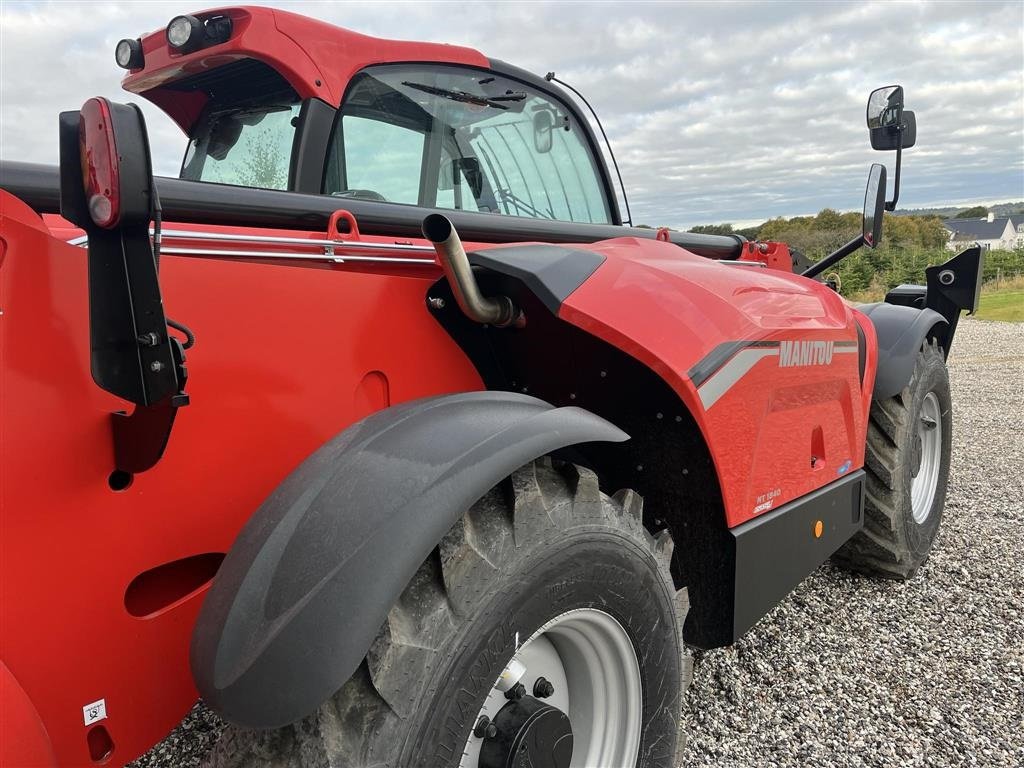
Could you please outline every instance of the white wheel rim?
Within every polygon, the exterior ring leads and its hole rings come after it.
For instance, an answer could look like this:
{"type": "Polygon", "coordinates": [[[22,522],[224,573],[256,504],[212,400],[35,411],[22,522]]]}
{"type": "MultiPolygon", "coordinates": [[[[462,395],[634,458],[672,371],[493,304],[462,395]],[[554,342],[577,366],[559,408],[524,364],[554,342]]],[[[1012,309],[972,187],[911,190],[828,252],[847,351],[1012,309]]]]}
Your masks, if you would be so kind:
{"type": "Polygon", "coordinates": [[[915,436],[920,442],[921,457],[919,469],[911,482],[911,502],[913,519],[920,525],[930,516],[938,485],[942,454],[942,427],[941,412],[938,400],[934,392],[929,392],[924,398],[918,420],[915,436]]]}
{"type": "MultiPolygon", "coordinates": [[[[554,685],[554,693],[543,701],[567,714],[572,725],[574,748],[570,768],[618,768],[635,765],[640,743],[642,720],[642,689],[638,659],[631,641],[620,623],[603,611],[588,608],[569,611],[551,619],[520,646],[514,658],[526,668],[521,680],[530,696],[535,680],[542,676],[554,685]]],[[[496,682],[470,727],[484,715],[492,719],[508,702],[496,682]]],[[[459,768],[477,768],[483,740],[469,733],[459,768]]]]}

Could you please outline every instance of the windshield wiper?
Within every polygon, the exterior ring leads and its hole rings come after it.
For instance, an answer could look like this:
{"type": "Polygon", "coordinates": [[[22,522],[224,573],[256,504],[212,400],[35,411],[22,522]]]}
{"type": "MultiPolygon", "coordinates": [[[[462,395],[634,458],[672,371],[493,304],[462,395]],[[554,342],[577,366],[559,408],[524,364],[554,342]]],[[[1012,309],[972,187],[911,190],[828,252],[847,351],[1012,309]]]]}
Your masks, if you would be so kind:
{"type": "Polygon", "coordinates": [[[464,91],[444,89],[433,86],[403,80],[402,85],[433,95],[449,99],[454,101],[505,110],[509,107],[500,102],[517,102],[527,99],[527,93],[510,91],[503,95],[491,97],[469,93],[464,91]]]}

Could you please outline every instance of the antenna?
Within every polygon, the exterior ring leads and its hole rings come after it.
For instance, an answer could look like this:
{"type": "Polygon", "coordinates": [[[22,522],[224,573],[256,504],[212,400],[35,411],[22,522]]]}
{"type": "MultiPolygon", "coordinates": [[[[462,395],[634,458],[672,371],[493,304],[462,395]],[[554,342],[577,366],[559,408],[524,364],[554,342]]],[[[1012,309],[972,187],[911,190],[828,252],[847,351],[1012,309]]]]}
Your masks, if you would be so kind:
{"type": "Polygon", "coordinates": [[[620,171],[611,145],[599,118],[596,112],[590,104],[582,94],[570,84],[556,77],[554,72],[548,72],[545,78],[548,82],[553,81],[567,88],[579,98],[586,106],[594,118],[604,140],[610,156],[619,182],[624,204],[626,209],[627,219],[628,224],[632,226],[633,224],[628,200],[620,171]]]}

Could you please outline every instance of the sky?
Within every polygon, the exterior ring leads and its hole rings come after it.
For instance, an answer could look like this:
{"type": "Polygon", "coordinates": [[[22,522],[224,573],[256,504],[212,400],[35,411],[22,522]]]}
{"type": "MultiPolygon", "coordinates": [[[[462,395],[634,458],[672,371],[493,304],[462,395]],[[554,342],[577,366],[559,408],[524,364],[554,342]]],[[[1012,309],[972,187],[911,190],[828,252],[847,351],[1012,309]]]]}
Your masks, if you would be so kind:
{"type": "MultiPolygon", "coordinates": [[[[270,4],[376,36],[463,44],[542,75],[551,70],[585,94],[600,116],[620,165],[635,223],[675,227],[727,222],[743,225],[773,217],[814,213],[825,207],[851,211],[860,207],[869,164],[883,161],[892,177],[894,154],[871,151],[863,115],[868,94],[873,88],[900,82],[917,117],[918,144],[904,154],[900,208],[1024,200],[1024,2],[888,2],[657,3],[275,2],[270,4]]],[[[99,94],[127,102],[112,55],[117,40],[164,27],[173,16],[206,8],[181,2],[27,2],[0,0],[0,159],[52,163],[57,160],[57,114],[99,94]]],[[[145,103],[156,173],[176,176],[186,143],[184,135],[162,112],[145,103]]]]}

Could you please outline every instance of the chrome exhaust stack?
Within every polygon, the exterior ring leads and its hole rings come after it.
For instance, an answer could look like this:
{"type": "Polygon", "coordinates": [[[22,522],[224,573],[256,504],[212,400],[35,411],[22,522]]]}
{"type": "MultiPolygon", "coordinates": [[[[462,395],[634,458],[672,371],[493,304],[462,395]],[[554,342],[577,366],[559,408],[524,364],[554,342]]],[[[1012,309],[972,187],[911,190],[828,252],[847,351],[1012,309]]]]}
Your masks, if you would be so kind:
{"type": "Polygon", "coordinates": [[[422,233],[433,245],[457,303],[465,315],[475,322],[500,327],[524,327],[525,317],[508,296],[484,297],[481,293],[459,236],[450,220],[442,214],[430,214],[423,220],[422,233]]]}

